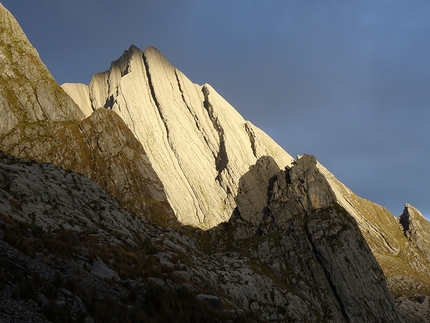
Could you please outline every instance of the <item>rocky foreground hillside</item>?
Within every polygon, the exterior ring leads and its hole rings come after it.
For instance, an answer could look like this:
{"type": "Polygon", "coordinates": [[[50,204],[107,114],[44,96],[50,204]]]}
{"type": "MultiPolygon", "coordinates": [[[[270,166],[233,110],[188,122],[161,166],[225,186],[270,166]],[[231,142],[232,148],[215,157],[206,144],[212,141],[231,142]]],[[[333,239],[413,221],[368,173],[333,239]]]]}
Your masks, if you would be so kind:
{"type": "Polygon", "coordinates": [[[182,321],[192,318],[202,321],[331,321],[383,322],[399,320],[393,299],[388,290],[384,276],[352,218],[337,205],[327,183],[317,169],[315,159],[310,156],[303,157],[288,172],[281,172],[272,159],[264,158],[243,178],[244,191],[240,194],[248,195],[245,183],[253,183],[256,177],[264,181],[275,171],[278,179],[274,182],[270,200],[271,212],[257,219],[251,214],[236,215],[228,223],[206,232],[190,228],[178,230],[150,225],[122,208],[96,184],[82,176],[48,164],[40,164],[2,155],[0,160],[2,251],[2,306],[0,316],[4,322],[13,322],[30,316],[36,321],[52,320],[121,321],[126,317],[143,321],[182,321]],[[315,196],[297,196],[302,202],[298,203],[293,190],[303,185],[300,177],[288,184],[288,178],[297,174],[303,177],[319,177],[315,184],[319,200],[315,206],[315,196]],[[303,204],[308,212],[298,212],[303,204]],[[257,226],[262,233],[252,233],[257,226]],[[283,203],[289,203],[292,208],[285,208],[283,203]]]}
{"type": "Polygon", "coordinates": [[[0,4],[0,57],[2,61],[0,91],[0,218],[0,322],[26,321],[141,322],[235,322],[258,321],[291,322],[429,322],[430,266],[429,242],[430,224],[415,208],[407,204],[401,217],[396,218],[384,208],[355,195],[309,154],[295,160],[257,127],[246,121],[210,86],[193,84],[153,47],[142,51],[132,45],[107,71],[94,76],[89,86],[78,84],[57,85],[11,14],[0,4]]]}

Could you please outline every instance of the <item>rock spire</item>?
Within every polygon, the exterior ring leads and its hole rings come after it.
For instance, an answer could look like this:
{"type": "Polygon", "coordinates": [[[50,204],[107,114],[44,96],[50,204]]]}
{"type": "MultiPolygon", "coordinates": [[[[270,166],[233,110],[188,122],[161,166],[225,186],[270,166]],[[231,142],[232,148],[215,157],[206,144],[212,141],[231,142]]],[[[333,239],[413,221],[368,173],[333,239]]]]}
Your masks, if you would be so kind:
{"type": "MultiPolygon", "coordinates": [[[[293,160],[286,152],[262,131],[247,121],[208,84],[201,86],[194,84],[182,73],[170,64],[166,58],[155,48],[149,46],[144,52],[132,45],[118,60],[112,63],[109,71],[94,75],[88,88],[89,100],[82,100],[82,94],[88,91],[77,85],[75,89],[69,83],[65,88],[77,102],[91,102],[91,109],[96,110],[102,108],[111,109],[118,113],[146,150],[151,163],[164,185],[166,193],[179,221],[184,224],[207,229],[229,219],[235,207],[235,197],[240,177],[261,157],[271,155],[279,166],[284,167],[293,160]]],[[[84,103],[82,111],[90,111],[84,103]]]]}

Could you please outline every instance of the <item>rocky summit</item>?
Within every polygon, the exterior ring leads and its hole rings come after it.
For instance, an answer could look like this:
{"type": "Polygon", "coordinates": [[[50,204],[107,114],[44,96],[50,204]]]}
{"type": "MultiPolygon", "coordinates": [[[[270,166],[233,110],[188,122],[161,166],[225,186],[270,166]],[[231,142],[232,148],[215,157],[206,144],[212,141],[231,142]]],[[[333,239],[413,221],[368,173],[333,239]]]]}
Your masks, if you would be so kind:
{"type": "Polygon", "coordinates": [[[95,74],[89,85],[67,83],[59,87],[12,15],[0,5],[0,209],[0,322],[374,322],[430,322],[429,298],[430,294],[430,224],[413,205],[406,204],[402,216],[396,217],[383,207],[359,197],[340,182],[311,154],[294,159],[261,130],[246,120],[209,85],[195,85],[152,46],[143,51],[132,45],[104,72],[95,74]]]}
{"type": "Polygon", "coordinates": [[[209,85],[200,86],[192,83],[185,75],[171,65],[157,49],[150,47],[143,51],[132,45],[118,60],[112,63],[108,71],[94,75],[88,89],[79,85],[65,84],[64,88],[77,102],[81,102],[82,111],[95,111],[99,109],[109,109],[117,112],[143,146],[154,169],[164,184],[166,194],[178,220],[183,224],[208,229],[229,219],[235,207],[234,195],[237,190],[239,178],[262,156],[271,155],[281,167],[290,163],[292,159],[286,152],[258,128],[246,121],[209,85]]]}

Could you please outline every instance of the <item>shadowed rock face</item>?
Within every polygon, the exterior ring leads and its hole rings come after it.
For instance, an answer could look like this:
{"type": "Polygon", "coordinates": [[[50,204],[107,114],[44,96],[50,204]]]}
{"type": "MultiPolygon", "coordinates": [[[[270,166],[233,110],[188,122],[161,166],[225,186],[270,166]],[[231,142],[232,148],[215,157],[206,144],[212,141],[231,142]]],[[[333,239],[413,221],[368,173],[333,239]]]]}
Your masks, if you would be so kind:
{"type": "Polygon", "coordinates": [[[430,277],[428,269],[430,265],[430,258],[428,252],[430,239],[429,234],[430,230],[428,221],[416,209],[409,205],[405,207],[404,214],[398,219],[385,208],[372,202],[359,197],[341,183],[328,171],[321,164],[317,166],[326,178],[336,196],[338,202],[356,221],[373,254],[384,272],[389,288],[395,299],[400,312],[406,322],[421,322],[424,316],[427,321],[430,314],[429,308],[418,301],[426,295],[430,295],[430,277]]]}
{"type": "Polygon", "coordinates": [[[98,185],[92,181],[71,171],[67,171],[48,163],[41,164],[11,157],[0,152],[0,215],[9,217],[23,223],[29,223],[40,228],[45,231],[62,229],[78,232],[93,232],[99,230],[102,226],[118,234],[130,237],[136,232],[142,231],[143,227],[138,225],[138,221],[128,212],[119,206],[117,202],[98,185]]]}
{"type": "Polygon", "coordinates": [[[251,166],[249,171],[240,178],[238,192],[236,199],[237,209],[242,219],[254,227],[258,227],[268,212],[268,203],[273,183],[269,182],[275,180],[280,170],[279,166],[276,163],[271,157],[266,156],[259,159],[255,165],[251,166]]]}
{"type": "MultiPolygon", "coordinates": [[[[302,157],[288,172],[277,170],[276,179],[272,176],[275,169],[273,160],[267,157],[260,159],[246,175],[246,187],[252,188],[253,177],[264,186],[269,183],[270,189],[262,194],[268,198],[269,210],[264,211],[259,223],[254,217],[245,218],[257,232],[245,239],[234,236],[235,243],[246,247],[247,241],[259,241],[249,249],[241,249],[234,245],[225,250],[217,249],[213,256],[202,253],[201,244],[191,236],[182,236],[177,232],[143,223],[121,207],[96,184],[79,175],[48,164],[28,162],[0,154],[0,233],[6,226],[6,216],[30,226],[44,229],[39,235],[49,235],[46,231],[54,230],[76,237],[85,232],[102,240],[102,244],[111,248],[120,245],[123,250],[133,250],[135,235],[142,235],[157,244],[157,250],[153,260],[158,266],[168,266],[172,272],[169,277],[182,277],[179,281],[187,280],[190,289],[197,293],[196,288],[201,292],[195,297],[219,309],[226,305],[250,311],[264,319],[280,322],[318,322],[322,321],[343,322],[399,322],[393,303],[384,283],[383,277],[352,218],[339,206],[333,206],[333,195],[315,167],[315,159],[309,156],[302,157]],[[286,206],[298,205],[292,212],[300,212],[293,216],[286,206]],[[185,253],[188,257],[187,264],[178,264],[185,253]],[[324,204],[314,205],[315,195],[324,204]]],[[[110,277],[110,284],[118,278],[118,273],[109,267],[116,257],[108,258],[102,260],[97,256],[91,263],[84,257],[76,258],[85,266],[62,274],[74,279],[88,281],[89,272],[91,284],[101,285],[97,277],[110,277]]],[[[161,287],[176,290],[182,287],[175,281],[165,281],[157,276],[141,272],[150,281],[156,281],[161,287]]],[[[25,260],[27,265],[37,269],[38,274],[50,277],[53,271],[48,262],[42,268],[35,258],[25,260]]],[[[7,262],[22,262],[23,256],[10,251],[8,246],[7,262]]],[[[75,259],[62,256],[62,261],[72,268],[77,266],[75,259]]],[[[0,289],[0,299],[18,306],[2,294],[0,289]]],[[[81,307],[89,315],[88,299],[81,307]]],[[[121,300],[115,299],[109,306],[119,306],[121,300]]],[[[37,312],[37,308],[23,305],[25,309],[37,312]]],[[[70,297],[75,297],[71,291],[63,290],[70,297]]],[[[138,285],[134,280],[128,280],[131,286],[138,285]]],[[[240,195],[249,193],[244,186],[240,195]]],[[[244,225],[232,220],[230,225],[244,225]]],[[[141,284],[142,290],[150,287],[141,284]]],[[[4,314],[5,322],[9,322],[8,317],[4,314]]],[[[101,293],[107,293],[105,286],[101,293]]],[[[113,113],[102,109],[104,113],[113,113]]]]}
{"type": "Polygon", "coordinates": [[[13,16],[0,4],[0,64],[1,68],[0,75],[0,135],[7,132],[19,124],[29,122],[44,120],[66,121],[82,119],[84,115],[74,102],[61,88],[56,82],[40,59],[38,53],[30,43],[19,25],[13,16]]]}
{"type": "Polygon", "coordinates": [[[312,156],[306,155],[296,161],[291,168],[275,173],[274,161],[268,157],[260,159],[240,181],[238,197],[238,215],[230,221],[234,229],[234,236],[237,241],[248,239],[254,235],[261,235],[256,254],[260,260],[264,261],[279,278],[285,280],[297,296],[309,306],[306,316],[309,320],[318,321],[325,320],[355,322],[395,322],[400,321],[382,271],[362,235],[354,218],[337,203],[336,197],[325,177],[318,169],[316,159],[312,156]],[[256,190],[263,182],[268,191],[256,190]],[[254,210],[248,201],[261,201],[254,204],[254,210]]]}

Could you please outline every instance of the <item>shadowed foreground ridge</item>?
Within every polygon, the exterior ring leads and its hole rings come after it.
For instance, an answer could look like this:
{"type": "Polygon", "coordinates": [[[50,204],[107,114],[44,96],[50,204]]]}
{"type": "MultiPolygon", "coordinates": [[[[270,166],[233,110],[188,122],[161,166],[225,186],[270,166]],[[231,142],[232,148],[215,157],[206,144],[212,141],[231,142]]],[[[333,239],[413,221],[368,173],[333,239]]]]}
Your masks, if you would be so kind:
{"type": "Polygon", "coordinates": [[[69,322],[305,322],[428,322],[430,286],[429,222],[414,208],[407,204],[401,218],[396,218],[384,208],[357,196],[341,183],[310,154],[294,159],[262,131],[244,119],[209,85],[194,84],[153,47],[142,51],[133,45],[104,72],[95,75],[90,84],[66,84],[61,88],[55,82],[11,14],[0,5],[1,28],[0,59],[5,61],[0,89],[0,175],[0,321],[69,322]]]}
{"type": "MultiPolygon", "coordinates": [[[[82,176],[48,164],[40,164],[1,155],[0,172],[2,247],[3,252],[1,267],[4,279],[1,297],[5,305],[2,318],[7,323],[18,317],[11,309],[26,305],[27,315],[58,321],[62,317],[73,319],[88,317],[102,319],[102,315],[93,305],[110,306],[115,316],[110,320],[121,321],[123,308],[129,305],[128,316],[165,321],[178,302],[191,301],[195,304],[203,301],[203,318],[210,314],[219,319],[245,320],[251,318],[280,321],[319,321],[323,320],[372,322],[398,319],[393,300],[387,289],[383,274],[362,237],[353,219],[336,204],[326,182],[320,173],[317,186],[306,177],[318,176],[314,157],[305,156],[287,173],[279,171],[274,182],[269,205],[270,212],[249,228],[246,215],[237,214],[227,225],[227,229],[216,228],[205,232],[195,229],[183,234],[174,230],[148,224],[122,208],[96,184],[82,176]],[[304,191],[315,192],[305,196],[296,196],[292,192],[298,188],[296,184],[308,186],[304,191]],[[305,174],[288,184],[286,178],[298,172],[305,174]],[[166,304],[163,300],[167,291],[173,299],[166,304]],[[86,295],[85,290],[97,290],[97,295],[86,295]],[[239,233],[244,227],[249,232],[247,238],[239,233]],[[151,293],[157,293],[162,299],[154,300],[151,293]],[[300,168],[305,164],[314,165],[309,169],[300,168]],[[208,244],[208,237],[218,242],[208,244]],[[291,208],[286,209],[284,203],[291,203],[291,208]],[[189,298],[182,300],[179,295],[184,294],[189,298]],[[18,272],[9,270],[18,266],[18,272]],[[75,306],[70,309],[68,303],[75,306]]],[[[275,162],[270,158],[263,158],[242,180],[247,180],[255,176],[252,172],[275,162]]],[[[196,314],[184,313],[185,317],[196,314]]]]}
{"type": "MultiPolygon", "coordinates": [[[[296,161],[291,168],[281,171],[270,157],[261,158],[241,179],[238,196],[238,210],[228,225],[228,234],[234,237],[232,245],[240,250],[251,241],[254,245],[251,255],[260,261],[280,280],[287,285],[292,299],[287,311],[289,320],[356,322],[379,322],[399,321],[393,299],[390,294],[382,271],[372,254],[353,217],[337,203],[335,196],[323,174],[318,169],[315,157],[306,155],[296,161]],[[247,202],[256,200],[256,190],[262,187],[270,188],[268,192],[261,190],[259,195],[261,203],[255,209],[247,202]],[[295,312],[298,308],[308,308],[303,312],[295,312]]],[[[220,239],[226,229],[221,229],[219,235],[213,239],[220,239]]]]}

